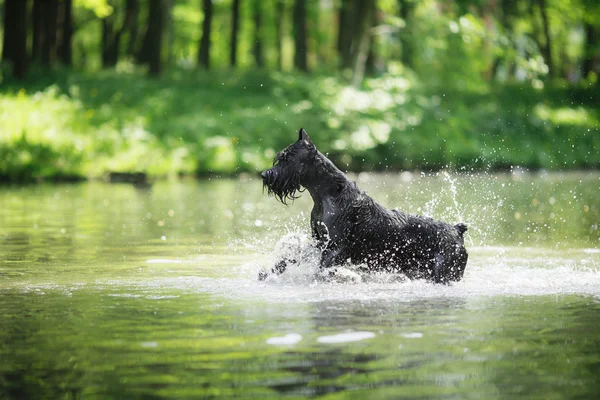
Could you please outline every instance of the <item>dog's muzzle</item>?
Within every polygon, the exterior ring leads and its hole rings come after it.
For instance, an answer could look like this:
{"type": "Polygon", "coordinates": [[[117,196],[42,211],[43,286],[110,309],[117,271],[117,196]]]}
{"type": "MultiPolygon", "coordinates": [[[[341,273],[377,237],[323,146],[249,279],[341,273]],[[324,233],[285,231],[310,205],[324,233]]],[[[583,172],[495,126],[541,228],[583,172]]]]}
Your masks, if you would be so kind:
{"type": "Polygon", "coordinates": [[[261,173],[261,176],[263,181],[263,185],[270,186],[271,183],[272,185],[273,179],[273,172],[270,170],[266,170],[261,173]]]}

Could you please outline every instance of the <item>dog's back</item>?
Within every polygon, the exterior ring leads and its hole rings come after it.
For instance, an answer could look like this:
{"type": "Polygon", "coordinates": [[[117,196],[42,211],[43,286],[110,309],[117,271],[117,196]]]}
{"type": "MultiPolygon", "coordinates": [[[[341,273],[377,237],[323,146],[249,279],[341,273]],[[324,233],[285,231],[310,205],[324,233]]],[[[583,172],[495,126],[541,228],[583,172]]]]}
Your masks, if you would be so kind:
{"type": "Polygon", "coordinates": [[[366,264],[369,271],[404,272],[410,279],[423,278],[440,283],[460,280],[464,272],[468,256],[465,248],[463,236],[468,227],[463,223],[452,225],[421,216],[403,213],[396,210],[388,210],[360,190],[343,220],[351,223],[347,230],[348,253],[340,257],[355,263],[366,264]]]}

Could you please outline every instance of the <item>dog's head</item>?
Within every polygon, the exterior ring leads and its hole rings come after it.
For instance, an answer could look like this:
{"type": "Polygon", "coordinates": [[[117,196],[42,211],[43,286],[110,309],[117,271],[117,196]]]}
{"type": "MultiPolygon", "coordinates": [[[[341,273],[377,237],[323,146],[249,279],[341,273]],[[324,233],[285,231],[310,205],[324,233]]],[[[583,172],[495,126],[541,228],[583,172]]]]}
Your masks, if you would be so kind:
{"type": "Polygon", "coordinates": [[[274,160],[272,167],[261,174],[263,180],[263,184],[267,189],[269,195],[273,195],[280,200],[283,204],[287,204],[287,200],[294,200],[299,197],[298,193],[303,191],[301,184],[304,178],[309,172],[317,152],[316,148],[308,135],[304,129],[300,129],[298,140],[277,154],[274,160]]]}

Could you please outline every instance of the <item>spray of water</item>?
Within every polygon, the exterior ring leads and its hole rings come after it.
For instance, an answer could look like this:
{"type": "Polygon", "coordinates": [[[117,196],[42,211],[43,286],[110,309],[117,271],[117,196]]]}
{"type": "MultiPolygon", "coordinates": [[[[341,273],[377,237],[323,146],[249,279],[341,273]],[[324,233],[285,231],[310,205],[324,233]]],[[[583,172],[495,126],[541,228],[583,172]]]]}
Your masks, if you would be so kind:
{"type": "Polygon", "coordinates": [[[321,255],[321,250],[316,246],[316,242],[307,235],[300,232],[293,232],[286,235],[277,242],[273,251],[268,257],[266,265],[266,271],[270,271],[276,264],[282,260],[294,260],[294,262],[287,263],[287,269],[285,273],[281,274],[270,274],[267,279],[268,282],[301,283],[308,283],[312,282],[318,271],[321,255]]]}
{"type": "Polygon", "coordinates": [[[444,181],[448,183],[451,194],[451,198],[453,202],[454,206],[454,211],[458,220],[462,222],[463,218],[460,205],[459,206],[458,200],[456,180],[452,178],[452,177],[447,171],[443,171],[442,174],[444,181]]]}
{"type": "MultiPolygon", "coordinates": [[[[438,176],[444,184],[441,189],[432,194],[426,189],[419,193],[428,200],[421,202],[425,214],[451,222],[464,221],[470,226],[466,241],[471,255],[463,281],[446,286],[435,285],[422,281],[411,281],[399,274],[362,274],[356,266],[348,265],[338,269],[337,273],[328,280],[319,279],[319,262],[321,253],[307,232],[306,216],[302,215],[294,224],[294,229],[269,246],[262,242],[260,248],[269,249],[262,260],[245,265],[245,276],[254,281],[260,269],[271,269],[279,260],[286,258],[298,260],[282,275],[273,275],[265,282],[252,283],[262,292],[267,288],[273,298],[297,298],[303,301],[316,301],[328,298],[365,300],[370,299],[411,299],[425,297],[461,297],[507,295],[587,294],[600,297],[600,253],[595,249],[576,249],[566,252],[547,248],[523,247],[520,242],[511,247],[503,246],[488,240],[488,234],[494,235],[495,225],[507,222],[502,219],[513,214],[505,211],[505,194],[490,189],[485,184],[491,177],[485,174],[456,177],[442,171],[438,176]],[[469,193],[466,201],[462,201],[461,193],[469,193]]],[[[509,188],[513,178],[509,176],[502,176],[509,188]]],[[[405,204],[414,206],[415,200],[407,196],[405,204]]],[[[505,183],[496,181],[496,186],[503,188],[505,183]]]]}

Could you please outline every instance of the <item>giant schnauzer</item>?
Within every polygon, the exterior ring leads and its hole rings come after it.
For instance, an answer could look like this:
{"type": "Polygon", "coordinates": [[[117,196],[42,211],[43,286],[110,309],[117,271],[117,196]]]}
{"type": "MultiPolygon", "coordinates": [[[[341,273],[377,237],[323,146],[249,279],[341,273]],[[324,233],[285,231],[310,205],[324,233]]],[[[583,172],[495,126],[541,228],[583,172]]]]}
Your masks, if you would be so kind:
{"type": "MultiPolygon", "coordinates": [[[[315,147],[305,130],[301,128],[298,140],[279,153],[275,158],[273,167],[262,173],[263,183],[269,195],[273,195],[283,203],[297,198],[304,189],[308,190],[314,202],[311,218],[312,235],[322,252],[321,269],[327,269],[348,263],[359,264],[367,271],[401,272],[411,279],[423,278],[436,283],[447,283],[462,279],[468,256],[463,239],[467,226],[462,223],[451,225],[428,218],[386,209],[366,194],[315,147]]],[[[272,273],[281,274],[293,260],[283,259],[272,269],[272,273]]],[[[258,275],[260,280],[267,278],[267,273],[262,272],[258,275]]]]}

